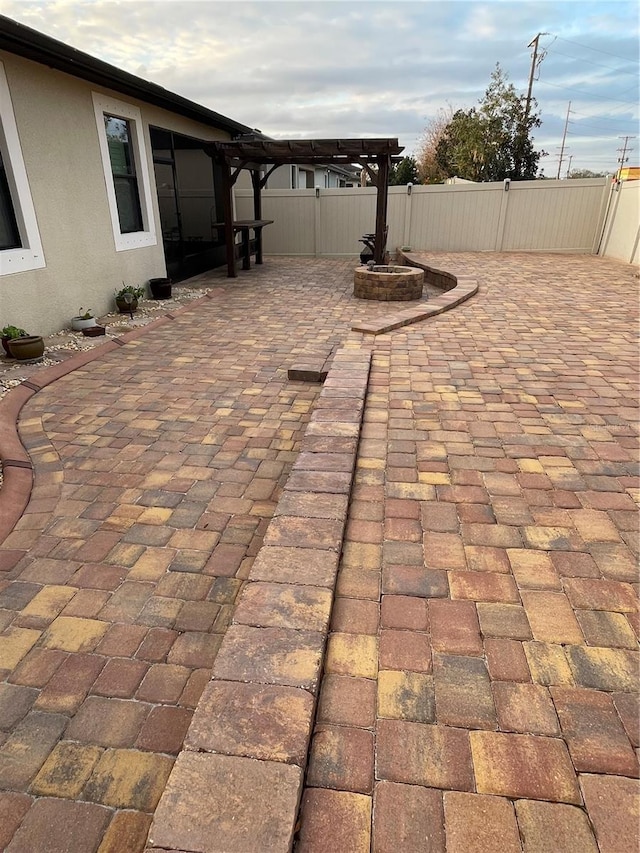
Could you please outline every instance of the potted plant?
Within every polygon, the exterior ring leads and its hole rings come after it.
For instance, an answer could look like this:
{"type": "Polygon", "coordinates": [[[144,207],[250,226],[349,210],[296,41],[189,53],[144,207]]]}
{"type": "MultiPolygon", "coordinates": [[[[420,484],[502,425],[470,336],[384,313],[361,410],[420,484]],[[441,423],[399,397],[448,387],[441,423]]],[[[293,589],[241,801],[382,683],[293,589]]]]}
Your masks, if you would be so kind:
{"type": "Polygon", "coordinates": [[[153,299],[162,300],[170,299],[172,294],[172,284],[170,278],[153,278],[148,281],[153,299]]]}
{"type": "Polygon", "coordinates": [[[80,308],[77,315],[72,318],[72,329],[78,331],[97,325],[97,321],[94,317],[91,309],[85,309],[81,307],[80,308]]]}
{"type": "Polygon", "coordinates": [[[17,360],[22,361],[40,361],[44,353],[44,341],[42,336],[34,335],[25,335],[9,339],[8,343],[10,355],[17,360]]]}
{"type": "Polygon", "coordinates": [[[7,357],[12,357],[9,345],[9,341],[28,335],[25,330],[9,324],[0,330],[0,338],[2,342],[2,345],[7,357]]]}
{"type": "Polygon", "coordinates": [[[115,298],[116,304],[120,313],[127,313],[131,314],[138,308],[138,300],[144,296],[144,287],[135,287],[131,285],[124,285],[123,281],[123,287],[119,290],[115,292],[115,298]]]}

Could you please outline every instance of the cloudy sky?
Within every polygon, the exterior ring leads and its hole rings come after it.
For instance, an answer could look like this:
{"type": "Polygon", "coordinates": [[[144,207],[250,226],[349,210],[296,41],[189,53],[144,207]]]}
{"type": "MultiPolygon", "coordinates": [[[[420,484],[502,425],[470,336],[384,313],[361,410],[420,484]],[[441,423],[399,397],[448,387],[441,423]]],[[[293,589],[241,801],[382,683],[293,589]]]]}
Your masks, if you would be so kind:
{"type": "Polygon", "coordinates": [[[518,90],[525,94],[532,60],[528,45],[538,32],[543,55],[533,88],[543,123],[536,133],[536,144],[550,153],[544,160],[544,174],[555,178],[565,120],[571,101],[563,177],[571,159],[571,169],[614,171],[624,135],[639,137],[628,142],[631,164],[640,163],[638,93],[640,28],[637,2],[571,2],[511,2],[507,0],[424,0],[420,2],[355,0],[263,0],[256,2],[193,0],[1,0],[1,13],[270,135],[283,138],[371,136],[398,137],[408,153],[415,153],[426,124],[443,108],[470,108],[482,97],[496,62],[501,64],[518,90]]]}

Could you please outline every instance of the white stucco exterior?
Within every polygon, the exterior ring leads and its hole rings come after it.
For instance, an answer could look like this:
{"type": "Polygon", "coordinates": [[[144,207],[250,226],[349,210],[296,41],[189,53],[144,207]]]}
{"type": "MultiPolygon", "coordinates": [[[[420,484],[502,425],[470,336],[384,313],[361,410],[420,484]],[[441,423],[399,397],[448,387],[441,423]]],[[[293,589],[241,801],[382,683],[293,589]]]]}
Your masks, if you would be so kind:
{"type": "Polygon", "coordinates": [[[5,75],[44,260],[42,268],[13,272],[0,252],[0,327],[13,323],[33,334],[48,334],[66,326],[81,305],[99,314],[112,310],[114,290],[125,284],[142,285],[151,277],[166,275],[149,134],[149,124],[208,141],[229,139],[228,133],[63,73],[1,50],[0,59],[5,75]],[[142,139],[145,149],[153,239],[135,248],[117,248],[109,202],[94,104],[96,97],[99,102],[126,102],[140,117],[142,139]]]}

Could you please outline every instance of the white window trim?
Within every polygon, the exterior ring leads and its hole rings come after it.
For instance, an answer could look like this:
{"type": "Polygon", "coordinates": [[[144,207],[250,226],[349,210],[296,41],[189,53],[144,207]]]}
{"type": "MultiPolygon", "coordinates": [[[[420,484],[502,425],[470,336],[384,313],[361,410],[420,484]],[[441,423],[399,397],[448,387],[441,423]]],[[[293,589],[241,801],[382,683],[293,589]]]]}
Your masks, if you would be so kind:
{"type": "Polygon", "coordinates": [[[46,266],[39,233],[36,216],[23,157],[10,93],[3,63],[0,61],[0,143],[19,233],[23,244],[20,248],[0,250],[0,276],[31,270],[40,269],[46,266]]]}
{"type": "Polygon", "coordinates": [[[133,105],[93,92],[92,94],[107,195],[113,230],[116,252],[155,245],[157,241],[153,212],[151,188],[146,148],[144,143],[142,117],[139,109],[133,105]],[[143,225],[143,231],[128,233],[121,233],[111,164],[104,122],[105,114],[127,119],[130,123],[133,151],[136,164],[136,172],[143,225]]]}

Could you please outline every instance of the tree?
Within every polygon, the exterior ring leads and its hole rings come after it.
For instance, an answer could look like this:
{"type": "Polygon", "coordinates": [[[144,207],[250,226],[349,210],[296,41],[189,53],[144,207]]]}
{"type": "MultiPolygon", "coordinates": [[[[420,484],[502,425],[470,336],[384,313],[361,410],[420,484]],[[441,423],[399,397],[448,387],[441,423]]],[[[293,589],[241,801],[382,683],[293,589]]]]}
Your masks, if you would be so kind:
{"type": "Polygon", "coordinates": [[[608,173],[606,172],[594,172],[587,169],[581,170],[573,170],[569,173],[568,177],[571,179],[590,178],[595,178],[606,177],[608,173]]]}
{"type": "Polygon", "coordinates": [[[449,106],[445,108],[441,108],[436,115],[427,125],[419,144],[417,159],[419,175],[422,183],[427,184],[441,183],[449,176],[442,168],[436,159],[436,151],[439,143],[454,115],[453,109],[449,106]]]}
{"type": "Polygon", "coordinates": [[[389,185],[405,185],[409,183],[416,184],[420,183],[417,164],[414,156],[406,156],[398,164],[392,165],[389,176],[389,185]]]}
{"type": "MultiPolygon", "coordinates": [[[[535,178],[540,157],[545,153],[534,149],[531,131],[541,124],[539,116],[532,109],[527,116],[525,99],[518,95],[513,84],[508,83],[508,75],[497,65],[491,76],[491,81],[478,107],[456,111],[441,135],[435,150],[435,163],[449,177],[456,175],[473,181],[526,180],[535,178]]],[[[535,110],[536,102],[532,98],[531,102],[535,110]]]]}

